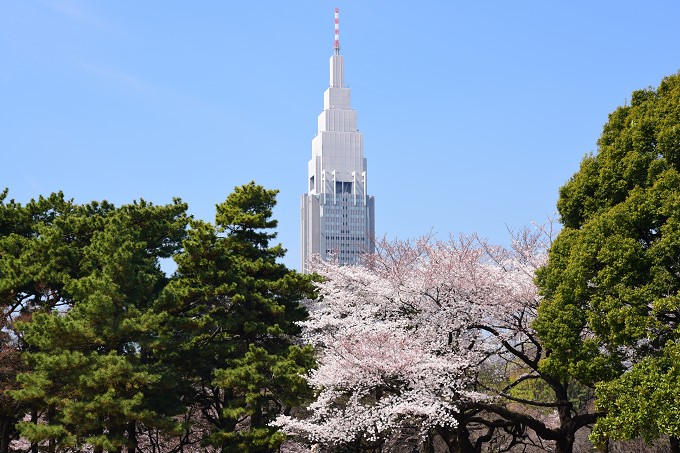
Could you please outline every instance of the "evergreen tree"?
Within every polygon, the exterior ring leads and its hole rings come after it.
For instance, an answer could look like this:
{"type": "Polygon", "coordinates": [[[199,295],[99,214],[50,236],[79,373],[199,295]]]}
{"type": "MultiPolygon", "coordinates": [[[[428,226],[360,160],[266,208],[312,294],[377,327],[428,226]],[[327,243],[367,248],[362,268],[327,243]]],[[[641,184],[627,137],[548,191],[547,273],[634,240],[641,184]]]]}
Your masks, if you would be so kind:
{"type": "MultiPolygon", "coordinates": [[[[42,288],[43,293],[34,297],[43,304],[27,321],[20,324],[21,339],[27,346],[26,358],[31,370],[17,376],[22,388],[9,393],[15,398],[42,412],[41,418],[19,423],[21,434],[35,444],[44,444],[49,451],[63,450],[67,446],[93,445],[96,451],[121,451],[124,446],[135,452],[137,423],[173,430],[175,423],[171,417],[184,409],[170,389],[175,385],[168,380],[169,373],[153,361],[153,351],[157,344],[157,330],[168,315],[153,311],[154,302],[168,281],[159,265],[159,259],[170,257],[178,248],[185,233],[186,206],[177,199],[172,205],[154,206],[143,201],[119,208],[106,203],[76,206],[69,202],[67,211],[53,213],[53,222],[38,224],[37,233],[22,244],[16,281],[42,288]]],[[[9,293],[16,292],[12,287],[4,289],[9,293]]]]}
{"type": "Polygon", "coordinates": [[[299,332],[296,322],[305,319],[306,313],[299,301],[312,295],[311,279],[288,269],[277,261],[286,251],[279,245],[270,245],[277,222],[271,218],[277,191],[265,189],[251,182],[236,189],[225,201],[217,206],[216,224],[193,220],[184,245],[184,251],[175,257],[178,266],[176,279],[169,285],[162,303],[171,314],[171,321],[163,333],[167,363],[175,367],[189,385],[185,388],[187,400],[198,406],[210,426],[203,441],[225,451],[275,452],[284,437],[268,423],[302,399],[308,389],[303,376],[312,366],[311,349],[295,346],[294,339],[299,332]]]}
{"type": "MultiPolygon", "coordinates": [[[[596,439],[643,437],[650,440],[663,434],[680,437],[680,424],[677,416],[680,387],[677,359],[678,323],[680,319],[680,132],[680,78],[679,74],[664,79],[658,88],[634,92],[630,105],[620,107],[611,114],[598,142],[598,154],[585,156],[579,170],[560,191],[558,207],[564,227],[551,248],[548,265],[538,274],[538,282],[544,296],[535,325],[549,354],[542,362],[543,369],[557,375],[574,377],[591,386],[597,384],[598,407],[608,414],[596,424],[596,439]]],[[[680,451],[675,441],[673,451],[680,451]]]]}
{"type": "Polygon", "coordinates": [[[286,268],[279,260],[285,252],[281,245],[270,246],[276,221],[271,219],[276,193],[251,183],[239,188],[217,207],[217,224],[191,220],[188,232],[186,206],[178,200],[168,206],[156,206],[143,201],[118,208],[106,202],[77,205],[59,193],[26,204],[5,203],[6,191],[0,196],[0,293],[3,312],[0,358],[0,431],[4,453],[18,431],[33,444],[32,450],[59,451],[91,445],[96,452],[134,452],[140,445],[139,432],[156,435],[156,446],[164,450],[180,450],[195,440],[198,431],[205,447],[228,451],[275,451],[284,438],[268,422],[302,400],[308,390],[303,376],[313,365],[311,349],[294,345],[299,329],[296,323],[307,316],[299,301],[314,294],[310,279],[286,268]],[[168,278],[160,268],[160,260],[173,257],[179,265],[176,274],[168,278]],[[192,416],[198,408],[202,416],[201,421],[192,416]]]}
{"type": "MultiPolygon", "coordinates": [[[[0,401],[0,453],[9,452],[9,443],[19,435],[15,424],[31,411],[35,420],[37,412],[28,405],[13,398],[10,393],[17,388],[16,376],[27,369],[20,357],[27,347],[16,330],[16,320],[29,319],[34,311],[47,311],[68,305],[68,299],[63,297],[62,284],[49,256],[41,256],[41,251],[35,247],[42,233],[52,225],[57,217],[68,215],[73,209],[72,202],[65,200],[62,193],[57,193],[31,201],[24,206],[12,200],[7,201],[8,190],[6,188],[0,195],[0,401]]],[[[72,265],[61,269],[63,273],[76,272],[72,265]]],[[[63,253],[63,262],[68,262],[69,253],[63,253]]],[[[62,243],[62,250],[68,249],[62,243]]]]}

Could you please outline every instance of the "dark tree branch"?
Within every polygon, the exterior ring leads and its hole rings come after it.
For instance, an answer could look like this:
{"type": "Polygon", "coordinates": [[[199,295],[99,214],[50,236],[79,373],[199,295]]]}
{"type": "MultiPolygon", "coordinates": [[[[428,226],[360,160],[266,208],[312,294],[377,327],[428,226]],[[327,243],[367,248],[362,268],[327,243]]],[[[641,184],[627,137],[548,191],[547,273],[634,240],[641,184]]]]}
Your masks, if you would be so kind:
{"type": "Polygon", "coordinates": [[[537,435],[546,440],[562,440],[564,436],[561,431],[548,428],[544,423],[530,416],[510,410],[503,406],[481,402],[472,402],[466,407],[481,409],[493,413],[517,424],[520,424],[528,427],[534,431],[537,435]]]}
{"type": "MultiPolygon", "coordinates": [[[[538,366],[538,362],[532,360],[526,355],[514,348],[509,342],[505,340],[501,340],[501,344],[510,352],[532,369],[536,370],[538,366]]],[[[500,333],[495,329],[489,326],[477,324],[470,325],[470,329],[478,329],[486,331],[490,333],[495,336],[500,338],[500,333]]]]}
{"type": "Polygon", "coordinates": [[[522,375],[519,377],[514,381],[505,387],[501,392],[501,393],[505,393],[507,392],[518,385],[522,382],[529,380],[541,379],[541,376],[537,374],[533,374],[534,372],[533,370],[531,373],[527,373],[522,375]]]}

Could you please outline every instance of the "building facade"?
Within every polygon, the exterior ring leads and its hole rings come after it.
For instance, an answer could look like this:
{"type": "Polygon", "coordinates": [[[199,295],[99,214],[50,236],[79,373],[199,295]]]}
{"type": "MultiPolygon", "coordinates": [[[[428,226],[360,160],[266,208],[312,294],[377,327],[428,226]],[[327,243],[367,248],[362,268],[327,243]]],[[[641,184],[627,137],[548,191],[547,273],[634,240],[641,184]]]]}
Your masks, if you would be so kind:
{"type": "Polygon", "coordinates": [[[301,272],[309,272],[309,264],[316,255],[325,260],[334,260],[341,264],[355,264],[360,261],[362,254],[374,252],[375,219],[374,214],[374,197],[368,195],[367,172],[367,162],[363,150],[363,134],[357,129],[357,113],[350,105],[350,89],[344,86],[344,59],[340,52],[338,32],[338,9],[335,13],[335,37],[334,52],[330,59],[330,84],[324,95],[324,107],[318,118],[318,131],[312,142],[312,156],[308,163],[308,192],[301,197],[301,272]]]}

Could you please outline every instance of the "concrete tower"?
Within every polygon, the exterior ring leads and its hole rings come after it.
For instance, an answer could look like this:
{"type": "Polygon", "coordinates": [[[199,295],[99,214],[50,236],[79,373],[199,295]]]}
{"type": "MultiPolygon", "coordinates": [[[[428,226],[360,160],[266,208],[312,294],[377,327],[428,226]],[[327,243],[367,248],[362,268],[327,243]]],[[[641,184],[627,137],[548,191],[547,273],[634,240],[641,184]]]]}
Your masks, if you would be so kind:
{"type": "Polygon", "coordinates": [[[363,135],[357,130],[357,112],[350,106],[350,89],[344,86],[344,57],[340,55],[338,9],[335,8],[335,31],[334,52],[330,59],[330,85],[324,94],[324,108],[318,118],[318,132],[312,141],[312,157],[308,164],[308,193],[301,197],[301,272],[309,272],[309,261],[316,255],[325,260],[333,259],[342,264],[357,264],[363,254],[374,250],[373,238],[375,233],[374,206],[374,197],[367,194],[367,163],[363,151],[363,135]]]}

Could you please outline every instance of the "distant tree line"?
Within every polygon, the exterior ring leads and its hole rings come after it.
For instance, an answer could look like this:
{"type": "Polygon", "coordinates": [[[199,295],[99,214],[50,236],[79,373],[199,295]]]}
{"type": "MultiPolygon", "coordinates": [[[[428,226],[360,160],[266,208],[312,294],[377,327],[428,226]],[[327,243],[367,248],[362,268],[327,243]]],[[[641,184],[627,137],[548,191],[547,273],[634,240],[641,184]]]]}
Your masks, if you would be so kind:
{"type": "Polygon", "coordinates": [[[475,235],[439,240],[433,237],[402,241],[376,241],[376,251],[358,267],[318,261],[313,277],[297,274],[279,262],[285,250],[274,244],[276,221],[271,218],[276,192],[251,183],[237,188],[217,209],[214,223],[192,219],[180,199],[161,207],[141,200],[118,208],[104,201],[80,205],[58,193],[22,205],[11,200],[6,189],[0,198],[0,453],[16,450],[35,452],[268,452],[285,451],[360,452],[523,452],[626,451],[626,441],[655,443],[655,451],[680,451],[680,74],[665,78],[657,89],[634,91],[631,102],[612,112],[598,142],[598,152],[585,157],[578,172],[560,189],[558,208],[562,229],[554,233],[552,224],[516,231],[509,246],[493,245],[475,235]],[[163,260],[174,259],[177,271],[167,276],[160,268],[163,260]]]}

